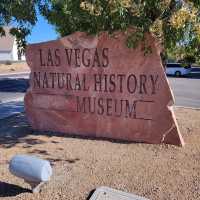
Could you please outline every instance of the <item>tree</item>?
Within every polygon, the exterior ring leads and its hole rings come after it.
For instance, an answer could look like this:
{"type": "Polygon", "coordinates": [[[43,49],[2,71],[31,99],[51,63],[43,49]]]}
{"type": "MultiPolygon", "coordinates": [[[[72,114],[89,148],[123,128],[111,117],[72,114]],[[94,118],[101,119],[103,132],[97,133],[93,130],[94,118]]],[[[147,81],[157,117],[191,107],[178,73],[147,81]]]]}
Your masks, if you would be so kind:
{"type": "Polygon", "coordinates": [[[26,43],[26,37],[31,31],[32,26],[34,26],[37,20],[36,13],[36,4],[39,2],[36,0],[25,0],[27,1],[21,0],[1,0],[0,3],[0,36],[5,36],[5,32],[3,28],[5,26],[12,26],[11,30],[10,28],[10,33],[15,36],[17,40],[17,44],[19,49],[23,49],[25,47],[26,43]]]}
{"type": "Polygon", "coordinates": [[[137,32],[135,34],[129,35],[127,42],[129,47],[135,47],[140,40],[144,40],[144,36],[145,32],[152,32],[162,43],[165,49],[174,53],[175,46],[184,50],[184,56],[192,55],[195,57],[199,57],[200,43],[200,0],[118,0],[86,0],[82,1],[78,0],[47,0],[42,2],[41,1],[39,7],[41,12],[51,24],[55,25],[57,32],[62,36],[70,34],[76,31],[84,31],[93,34],[97,34],[102,31],[107,31],[111,33],[114,31],[119,30],[125,31],[129,27],[133,27],[137,28],[137,32]]]}
{"type": "MultiPolygon", "coordinates": [[[[7,0],[2,0],[0,4],[0,11],[1,15],[0,23],[0,27],[6,23],[13,21],[18,25],[17,29],[14,33],[24,46],[25,41],[23,37],[30,33],[31,28],[37,20],[36,15],[36,7],[38,7],[39,11],[49,22],[55,26],[58,33],[62,36],[70,34],[76,31],[84,31],[93,34],[97,34],[102,31],[107,31],[111,33],[117,30],[126,31],[129,27],[133,27],[136,29],[136,33],[130,34],[127,40],[128,47],[136,47],[139,41],[143,40],[145,42],[144,34],[147,32],[151,32],[161,41],[166,52],[163,52],[163,58],[167,52],[176,55],[176,50],[181,48],[183,58],[184,57],[192,56],[200,60],[200,0],[30,0],[24,1],[20,0],[12,1],[10,0],[10,5],[7,0]]],[[[146,52],[151,51],[147,46],[145,49],[146,52]]]]}

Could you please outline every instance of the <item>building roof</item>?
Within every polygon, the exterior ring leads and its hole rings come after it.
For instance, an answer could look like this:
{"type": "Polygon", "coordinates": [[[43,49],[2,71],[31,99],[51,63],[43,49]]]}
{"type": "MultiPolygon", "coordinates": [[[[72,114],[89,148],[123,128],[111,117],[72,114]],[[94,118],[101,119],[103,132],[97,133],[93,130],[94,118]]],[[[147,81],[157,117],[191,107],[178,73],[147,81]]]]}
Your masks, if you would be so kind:
{"type": "Polygon", "coordinates": [[[16,38],[9,33],[10,28],[8,27],[3,27],[5,31],[6,36],[4,36],[0,37],[0,51],[10,51],[12,50],[15,39],[16,38]]]}

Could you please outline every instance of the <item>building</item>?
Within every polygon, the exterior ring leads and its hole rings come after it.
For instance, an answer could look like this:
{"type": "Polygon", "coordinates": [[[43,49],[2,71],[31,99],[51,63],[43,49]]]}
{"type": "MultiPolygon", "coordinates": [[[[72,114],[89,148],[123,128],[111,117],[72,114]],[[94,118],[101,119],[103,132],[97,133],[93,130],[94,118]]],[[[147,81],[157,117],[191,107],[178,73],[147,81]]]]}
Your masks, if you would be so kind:
{"type": "Polygon", "coordinates": [[[7,36],[4,36],[0,37],[0,61],[14,61],[25,60],[25,56],[20,53],[17,48],[16,38],[9,33],[9,27],[4,27],[4,28],[6,35],[7,36]]]}

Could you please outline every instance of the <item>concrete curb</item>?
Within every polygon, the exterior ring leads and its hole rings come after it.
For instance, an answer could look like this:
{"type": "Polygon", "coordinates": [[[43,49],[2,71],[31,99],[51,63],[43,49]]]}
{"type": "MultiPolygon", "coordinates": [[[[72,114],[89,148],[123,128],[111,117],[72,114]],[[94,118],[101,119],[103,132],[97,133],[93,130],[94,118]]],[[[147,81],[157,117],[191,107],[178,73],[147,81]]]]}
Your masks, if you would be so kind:
{"type": "Polygon", "coordinates": [[[182,108],[196,110],[200,110],[200,108],[193,107],[181,106],[174,105],[173,107],[178,108],[182,108]]]}
{"type": "Polygon", "coordinates": [[[13,102],[23,102],[24,101],[24,97],[20,97],[16,98],[11,99],[13,100],[8,99],[10,100],[0,101],[0,107],[1,105],[1,104],[13,102]]]}
{"type": "Polygon", "coordinates": [[[0,72],[0,79],[2,75],[3,76],[14,76],[17,75],[15,76],[20,75],[26,75],[30,74],[30,70],[29,72],[25,71],[24,72],[12,73],[3,73],[1,74],[0,72]]]}

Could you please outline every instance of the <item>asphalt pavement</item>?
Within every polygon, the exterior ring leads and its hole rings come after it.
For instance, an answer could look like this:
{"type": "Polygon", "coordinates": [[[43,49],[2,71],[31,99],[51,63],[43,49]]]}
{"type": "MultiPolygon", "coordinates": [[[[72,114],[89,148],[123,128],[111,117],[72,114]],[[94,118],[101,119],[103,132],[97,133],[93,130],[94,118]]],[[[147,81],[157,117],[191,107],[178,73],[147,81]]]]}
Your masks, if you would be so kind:
{"type": "MultiPolygon", "coordinates": [[[[27,73],[20,73],[22,74],[0,75],[0,119],[7,117],[13,114],[19,113],[24,111],[24,106],[23,101],[25,93],[29,85],[29,74],[27,73]]],[[[200,108],[200,68],[195,68],[191,74],[186,77],[174,78],[176,77],[168,77],[169,83],[171,87],[175,97],[175,106],[191,107],[196,108],[200,108]]]]}
{"type": "Polygon", "coordinates": [[[6,74],[2,75],[0,75],[0,119],[2,119],[15,114],[20,113],[24,111],[24,104],[23,102],[25,93],[28,87],[29,83],[29,73],[20,73],[14,74],[15,73],[7,75],[6,74]]]}
{"type": "Polygon", "coordinates": [[[176,78],[172,77],[168,77],[169,83],[173,92],[175,99],[175,106],[179,106],[196,108],[200,108],[200,74],[199,74],[195,76],[184,77],[176,78]]]}
{"type": "Polygon", "coordinates": [[[2,103],[14,101],[22,101],[24,97],[24,95],[27,89],[29,84],[28,81],[29,77],[29,73],[18,73],[16,74],[12,73],[14,74],[4,75],[0,75],[0,103],[2,103]]]}

